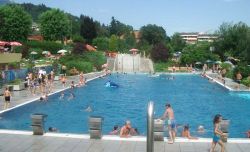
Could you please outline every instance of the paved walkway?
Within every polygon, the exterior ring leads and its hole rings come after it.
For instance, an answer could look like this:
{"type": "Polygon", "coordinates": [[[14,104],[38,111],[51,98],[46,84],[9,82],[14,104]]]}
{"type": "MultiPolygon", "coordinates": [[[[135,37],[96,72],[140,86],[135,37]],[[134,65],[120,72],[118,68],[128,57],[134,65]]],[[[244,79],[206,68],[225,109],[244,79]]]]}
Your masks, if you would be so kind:
{"type": "Polygon", "coordinates": [[[205,74],[210,78],[211,78],[219,84],[225,87],[231,91],[239,91],[250,92],[250,89],[244,85],[242,84],[240,84],[240,88],[238,89],[235,87],[238,85],[235,81],[231,80],[233,79],[225,78],[225,86],[223,83],[221,79],[219,79],[219,75],[217,73],[213,73],[210,71],[205,74]]]}
{"type": "MultiPolygon", "coordinates": [[[[41,96],[40,92],[39,94],[38,92],[34,97],[26,88],[25,90],[17,91],[13,91],[12,94],[11,100],[10,109],[15,107],[19,105],[21,105],[27,102],[34,100],[38,100],[41,96]]],[[[66,89],[70,86],[70,82],[73,81],[75,81],[77,84],[79,81],[79,76],[71,76],[67,77],[67,84],[66,84],[68,87],[64,88],[63,87],[60,81],[55,81],[54,84],[53,92],[52,94],[63,90],[64,89],[66,89]]],[[[104,72],[96,72],[92,73],[84,74],[84,77],[89,81],[97,77],[104,75],[104,72]]],[[[3,109],[4,101],[3,96],[0,97],[0,113],[4,111],[1,111],[3,109]]]]}
{"type": "MultiPolygon", "coordinates": [[[[76,137],[69,137],[65,136],[59,137],[60,136],[55,137],[54,134],[48,134],[48,133],[43,136],[34,136],[29,132],[27,132],[26,135],[16,134],[10,134],[0,133],[0,151],[3,152],[146,152],[146,137],[135,137],[133,138],[116,140],[117,137],[106,137],[105,139],[99,140],[87,139],[90,137],[84,137],[84,135],[76,135],[76,137]]],[[[182,141],[182,139],[177,139],[176,143],[172,144],[168,144],[167,142],[154,142],[154,152],[209,152],[211,142],[205,141],[207,142],[189,141],[182,141]]],[[[226,143],[226,152],[249,152],[250,147],[250,143],[226,143]]],[[[216,152],[220,152],[219,146],[216,147],[216,152]]]]}

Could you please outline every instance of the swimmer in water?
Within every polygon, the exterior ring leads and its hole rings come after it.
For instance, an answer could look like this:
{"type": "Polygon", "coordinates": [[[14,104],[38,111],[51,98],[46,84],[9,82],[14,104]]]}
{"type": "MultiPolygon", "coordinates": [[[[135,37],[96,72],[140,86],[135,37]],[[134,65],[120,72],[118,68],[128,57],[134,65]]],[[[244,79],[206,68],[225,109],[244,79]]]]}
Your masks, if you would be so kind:
{"type": "Polygon", "coordinates": [[[60,100],[64,99],[64,94],[65,96],[64,92],[61,92],[61,94],[59,98],[60,100]]]}
{"type": "Polygon", "coordinates": [[[68,101],[74,99],[72,98],[76,98],[75,97],[74,93],[71,92],[69,97],[68,100],[68,101]]]}
{"type": "Polygon", "coordinates": [[[92,112],[93,111],[91,107],[89,106],[85,109],[83,110],[86,112],[92,112]]]}

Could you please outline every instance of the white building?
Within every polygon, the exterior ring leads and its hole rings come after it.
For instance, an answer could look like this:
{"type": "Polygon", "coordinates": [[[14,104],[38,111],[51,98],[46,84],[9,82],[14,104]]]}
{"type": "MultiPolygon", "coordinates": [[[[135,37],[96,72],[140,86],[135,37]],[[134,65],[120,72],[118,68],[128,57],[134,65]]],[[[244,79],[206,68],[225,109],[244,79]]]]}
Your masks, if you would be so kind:
{"type": "Polygon", "coordinates": [[[212,42],[219,37],[215,36],[217,35],[209,34],[194,32],[190,32],[192,33],[179,33],[183,40],[186,40],[184,41],[188,44],[196,44],[198,42],[212,42]]]}

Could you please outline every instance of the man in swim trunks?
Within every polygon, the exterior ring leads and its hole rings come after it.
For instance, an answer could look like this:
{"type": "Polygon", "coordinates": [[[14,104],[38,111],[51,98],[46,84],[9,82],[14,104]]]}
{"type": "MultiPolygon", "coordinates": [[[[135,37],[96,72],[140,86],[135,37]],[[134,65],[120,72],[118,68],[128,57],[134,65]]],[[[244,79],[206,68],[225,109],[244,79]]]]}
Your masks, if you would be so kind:
{"type": "Polygon", "coordinates": [[[7,109],[9,107],[11,94],[8,88],[6,88],[4,92],[5,103],[4,104],[4,109],[7,109]]]}
{"type": "Polygon", "coordinates": [[[173,109],[172,109],[170,104],[166,104],[166,109],[164,115],[162,117],[163,120],[167,118],[168,118],[167,125],[168,123],[168,128],[170,140],[169,143],[172,144],[174,143],[176,135],[176,124],[174,116],[174,112],[173,109]]]}

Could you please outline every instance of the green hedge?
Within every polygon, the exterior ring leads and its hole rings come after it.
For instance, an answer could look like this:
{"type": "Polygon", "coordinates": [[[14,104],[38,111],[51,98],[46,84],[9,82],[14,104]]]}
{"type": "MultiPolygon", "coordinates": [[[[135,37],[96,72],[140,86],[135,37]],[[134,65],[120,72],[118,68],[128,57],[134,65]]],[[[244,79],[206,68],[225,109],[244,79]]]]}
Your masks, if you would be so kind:
{"type": "Polygon", "coordinates": [[[168,61],[170,62],[158,62],[154,63],[154,71],[157,72],[169,72],[168,69],[168,67],[172,67],[174,64],[175,63],[168,61]]]}
{"type": "Polygon", "coordinates": [[[248,87],[250,87],[250,79],[246,78],[241,81],[242,83],[243,84],[248,87]]]}
{"type": "Polygon", "coordinates": [[[78,60],[74,60],[70,61],[65,63],[65,64],[67,67],[68,71],[73,68],[75,67],[77,70],[81,72],[82,70],[84,73],[88,73],[93,71],[93,67],[92,63],[88,62],[86,62],[78,60]]]}
{"type": "Polygon", "coordinates": [[[63,44],[58,43],[54,42],[46,41],[27,41],[25,45],[29,46],[31,48],[38,48],[44,51],[44,50],[49,51],[53,54],[57,54],[57,51],[62,49],[64,48],[63,44]]]}

